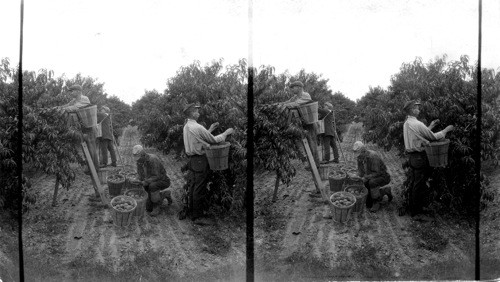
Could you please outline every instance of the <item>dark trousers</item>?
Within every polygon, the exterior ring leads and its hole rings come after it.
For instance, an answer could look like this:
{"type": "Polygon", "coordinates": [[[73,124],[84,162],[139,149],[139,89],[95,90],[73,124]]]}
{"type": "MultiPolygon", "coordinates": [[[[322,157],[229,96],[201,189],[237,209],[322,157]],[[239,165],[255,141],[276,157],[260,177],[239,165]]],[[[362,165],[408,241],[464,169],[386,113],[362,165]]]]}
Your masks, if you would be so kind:
{"type": "Polygon", "coordinates": [[[163,179],[165,180],[160,180],[153,182],[146,186],[144,186],[145,191],[147,192],[148,196],[146,203],[146,210],[150,212],[152,211],[153,207],[157,204],[161,204],[161,200],[164,200],[157,197],[152,197],[152,194],[156,194],[161,190],[168,188],[170,185],[170,180],[168,179],[163,179]]]}
{"type": "Polygon", "coordinates": [[[108,157],[108,150],[110,153],[112,164],[116,164],[116,154],[112,140],[101,138],[99,138],[99,145],[102,159],[101,160],[101,164],[103,165],[107,165],[108,157]]]}
{"type": "Polygon", "coordinates": [[[337,144],[335,136],[325,135],[323,138],[324,155],[324,159],[325,161],[329,161],[330,159],[330,147],[333,149],[334,159],[338,160],[339,158],[339,154],[337,146],[337,144]]]}
{"type": "Polygon", "coordinates": [[[409,205],[410,215],[413,216],[419,214],[423,212],[423,207],[426,206],[429,193],[429,188],[427,185],[427,181],[430,175],[431,169],[429,165],[427,157],[425,151],[420,153],[409,153],[410,172],[409,193],[409,205]]]}
{"type": "Polygon", "coordinates": [[[195,219],[202,216],[205,208],[208,194],[207,185],[210,171],[208,161],[205,155],[198,155],[194,156],[191,156],[188,164],[190,172],[188,176],[191,179],[188,179],[188,204],[189,212],[194,220],[195,219]]]}
{"type": "MultiPolygon", "coordinates": [[[[391,179],[389,175],[387,175],[389,174],[381,176],[372,178],[365,181],[364,182],[364,186],[368,189],[368,193],[366,203],[366,207],[371,208],[373,204],[373,203],[381,199],[380,197],[376,198],[373,198],[371,194],[376,191],[371,191],[371,189],[375,189],[381,187],[390,183],[391,179]]],[[[383,197],[383,190],[381,194],[383,197]]],[[[375,193],[378,194],[380,193],[375,193]]]]}

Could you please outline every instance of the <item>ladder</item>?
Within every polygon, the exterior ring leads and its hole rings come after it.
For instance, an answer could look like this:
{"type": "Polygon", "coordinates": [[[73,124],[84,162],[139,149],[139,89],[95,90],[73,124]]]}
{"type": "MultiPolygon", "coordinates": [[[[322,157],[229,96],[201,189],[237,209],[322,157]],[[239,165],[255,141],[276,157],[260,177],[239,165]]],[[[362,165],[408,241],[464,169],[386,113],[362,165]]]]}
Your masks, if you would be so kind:
{"type": "Polygon", "coordinates": [[[104,192],[104,189],[100,182],[97,172],[88,147],[86,143],[82,138],[81,146],[88,166],[90,171],[90,174],[95,192],[99,195],[103,204],[107,205],[109,202],[109,200],[104,192]]]}
{"type": "MultiPolygon", "coordinates": [[[[309,143],[305,136],[301,141],[302,144],[311,170],[312,176],[316,189],[316,193],[320,193],[323,200],[328,201],[328,198],[324,190],[323,184],[320,177],[312,152],[310,148],[309,143]]],[[[275,202],[277,198],[277,194],[279,186],[280,178],[277,173],[276,179],[272,202],[275,202]]],[[[300,118],[300,114],[297,109],[291,109],[290,111],[291,115],[289,117],[289,123],[292,117],[296,118],[300,118]]]]}

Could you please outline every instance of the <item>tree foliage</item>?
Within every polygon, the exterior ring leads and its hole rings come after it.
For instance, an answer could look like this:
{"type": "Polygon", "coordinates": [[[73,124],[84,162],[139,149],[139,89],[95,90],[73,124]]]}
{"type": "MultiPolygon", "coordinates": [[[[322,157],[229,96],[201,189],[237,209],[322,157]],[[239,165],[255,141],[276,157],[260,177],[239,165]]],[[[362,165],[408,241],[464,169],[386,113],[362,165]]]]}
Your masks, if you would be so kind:
{"type": "MultiPolygon", "coordinates": [[[[471,211],[474,206],[473,195],[476,180],[475,176],[473,155],[477,131],[476,125],[477,113],[477,68],[469,64],[468,56],[462,56],[459,61],[446,62],[446,56],[442,56],[425,65],[419,58],[410,63],[404,63],[399,72],[393,76],[388,91],[379,87],[370,89],[357,103],[358,111],[363,113],[362,118],[365,128],[364,136],[366,140],[371,141],[389,150],[394,147],[402,154],[404,153],[403,126],[406,116],[402,109],[405,102],[411,99],[421,100],[421,113],[418,119],[427,124],[436,119],[440,120],[434,131],[442,130],[447,125],[454,125],[455,129],[446,136],[450,139],[449,154],[449,165],[444,171],[446,182],[440,182],[440,187],[434,187],[439,199],[446,198],[445,205],[456,211],[471,211]]],[[[495,145],[498,141],[500,125],[499,112],[497,101],[500,91],[499,75],[490,70],[482,70],[484,99],[482,103],[483,116],[481,150],[482,159],[492,158],[495,154],[495,145]]]]}
{"type": "Polygon", "coordinates": [[[15,171],[16,165],[14,158],[16,154],[22,153],[24,174],[23,179],[23,202],[25,211],[29,203],[35,201],[35,193],[29,189],[30,185],[30,177],[37,173],[43,173],[55,176],[63,187],[68,189],[75,178],[75,168],[69,165],[82,160],[79,156],[80,128],[76,125],[68,123],[68,116],[54,108],[72,100],[66,92],[67,87],[77,83],[82,85],[83,93],[89,96],[91,103],[98,105],[109,103],[110,109],[117,108],[122,119],[127,120],[126,114],[130,115],[130,107],[123,106],[121,101],[115,97],[107,98],[107,94],[103,93],[103,84],[90,77],[83,77],[79,74],[69,79],[64,76],[54,77],[53,71],[42,69],[37,72],[33,71],[23,71],[23,141],[17,139],[18,93],[18,70],[10,67],[8,59],[3,59],[0,68],[0,130],[1,144],[0,148],[1,168],[0,183],[7,184],[0,187],[0,208],[15,210],[20,203],[17,198],[17,180],[15,171]],[[22,142],[22,152],[17,152],[17,145],[18,141],[22,142]]]}

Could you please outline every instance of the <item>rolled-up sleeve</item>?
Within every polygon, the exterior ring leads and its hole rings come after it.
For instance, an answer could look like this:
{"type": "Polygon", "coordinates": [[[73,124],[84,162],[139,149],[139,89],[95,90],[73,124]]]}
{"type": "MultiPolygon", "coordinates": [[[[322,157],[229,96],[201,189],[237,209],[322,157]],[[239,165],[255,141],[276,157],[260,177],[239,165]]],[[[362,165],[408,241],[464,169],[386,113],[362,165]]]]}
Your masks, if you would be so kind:
{"type": "Polygon", "coordinates": [[[436,133],[432,132],[429,128],[422,123],[420,123],[416,125],[416,130],[421,136],[427,140],[432,141],[440,140],[441,139],[445,137],[443,131],[438,132],[436,133]]]}

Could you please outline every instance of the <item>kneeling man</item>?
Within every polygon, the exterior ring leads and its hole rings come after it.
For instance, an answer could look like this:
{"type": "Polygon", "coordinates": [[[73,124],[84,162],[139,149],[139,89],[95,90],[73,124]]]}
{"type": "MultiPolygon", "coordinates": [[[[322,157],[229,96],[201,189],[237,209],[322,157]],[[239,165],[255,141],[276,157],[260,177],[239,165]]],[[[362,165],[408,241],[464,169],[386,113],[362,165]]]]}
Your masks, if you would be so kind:
{"type": "Polygon", "coordinates": [[[135,145],[132,150],[133,156],[137,164],[138,181],[142,184],[145,190],[148,194],[148,198],[146,204],[146,209],[150,214],[152,216],[157,216],[160,211],[160,205],[166,197],[170,205],[172,203],[171,190],[167,189],[170,185],[170,180],[166,173],[165,169],[159,157],[153,154],[146,153],[141,145],[135,145]]]}
{"type": "Polygon", "coordinates": [[[358,154],[357,159],[358,173],[369,192],[367,200],[367,206],[372,213],[378,211],[383,196],[387,195],[390,202],[393,197],[389,186],[383,189],[379,188],[390,183],[391,179],[386,166],[378,153],[372,150],[368,150],[361,141],[356,141],[353,146],[353,151],[358,154]]]}

